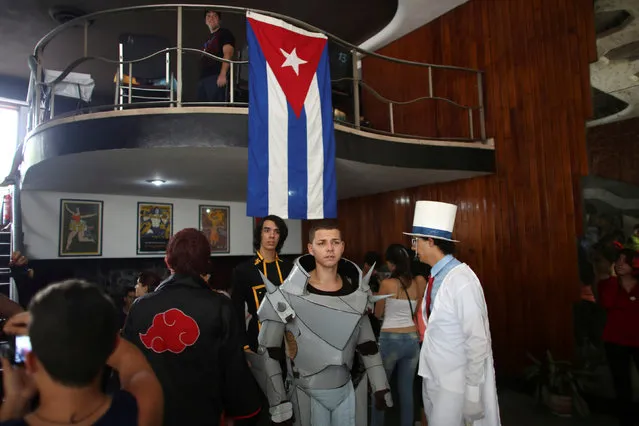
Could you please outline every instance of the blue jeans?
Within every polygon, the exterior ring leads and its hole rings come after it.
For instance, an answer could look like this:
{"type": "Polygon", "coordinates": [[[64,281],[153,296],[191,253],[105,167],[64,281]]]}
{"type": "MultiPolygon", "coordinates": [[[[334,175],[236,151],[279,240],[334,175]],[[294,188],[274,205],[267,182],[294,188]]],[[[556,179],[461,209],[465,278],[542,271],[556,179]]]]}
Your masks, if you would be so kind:
{"type": "MultiPolygon", "coordinates": [[[[381,356],[389,383],[390,383],[393,372],[397,366],[397,381],[400,409],[400,426],[414,426],[414,412],[413,389],[419,357],[420,349],[420,344],[416,333],[395,333],[382,331],[380,334],[379,343],[381,356]]],[[[371,415],[372,421],[371,426],[384,426],[384,412],[376,410],[373,405],[371,415]]]]}
{"type": "Polygon", "coordinates": [[[226,102],[227,98],[227,93],[228,85],[223,87],[218,87],[217,84],[218,75],[214,75],[203,78],[199,81],[198,90],[198,102],[226,102]]]}

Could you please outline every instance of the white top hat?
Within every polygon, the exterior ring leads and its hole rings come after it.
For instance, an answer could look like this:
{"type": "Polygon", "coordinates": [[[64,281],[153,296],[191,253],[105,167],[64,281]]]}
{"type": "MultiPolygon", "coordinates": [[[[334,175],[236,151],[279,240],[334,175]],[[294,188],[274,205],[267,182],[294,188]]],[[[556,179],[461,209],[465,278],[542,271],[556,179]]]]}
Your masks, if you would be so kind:
{"type": "Polygon", "coordinates": [[[404,232],[405,235],[427,238],[434,238],[454,242],[459,242],[452,239],[452,233],[456,216],[457,206],[452,204],[430,201],[416,201],[412,232],[404,232]]]}

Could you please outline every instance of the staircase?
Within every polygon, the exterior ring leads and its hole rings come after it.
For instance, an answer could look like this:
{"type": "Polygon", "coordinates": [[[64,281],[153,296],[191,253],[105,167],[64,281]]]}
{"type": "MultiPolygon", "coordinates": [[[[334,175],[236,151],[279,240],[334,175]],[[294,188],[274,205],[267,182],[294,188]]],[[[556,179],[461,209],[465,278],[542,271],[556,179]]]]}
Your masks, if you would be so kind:
{"type": "Polygon", "coordinates": [[[11,285],[9,263],[11,259],[11,232],[7,231],[1,231],[0,234],[0,292],[10,298],[10,293],[11,285]]]}

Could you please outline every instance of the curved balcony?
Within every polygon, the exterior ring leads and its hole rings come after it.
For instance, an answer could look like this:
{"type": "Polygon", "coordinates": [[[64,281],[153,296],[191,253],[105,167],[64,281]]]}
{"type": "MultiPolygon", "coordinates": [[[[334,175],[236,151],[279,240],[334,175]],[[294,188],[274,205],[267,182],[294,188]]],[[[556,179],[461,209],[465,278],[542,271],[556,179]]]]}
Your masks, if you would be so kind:
{"type": "MultiPolygon", "coordinates": [[[[248,9],[229,6],[164,4],[121,8],[88,14],[57,27],[38,42],[30,59],[29,130],[22,153],[22,181],[25,189],[134,194],[140,194],[142,182],[160,172],[173,182],[185,183],[164,189],[163,196],[196,197],[211,191],[211,180],[224,179],[225,184],[215,188],[217,198],[231,200],[243,199],[246,186],[248,57],[238,33],[237,54],[228,59],[212,56],[186,41],[184,28],[191,26],[198,11],[201,26],[202,11],[207,8],[218,10],[225,14],[245,15],[248,9]],[[111,56],[91,51],[94,34],[122,16],[133,14],[140,20],[161,18],[162,22],[174,22],[172,38],[161,34],[142,35],[155,41],[148,48],[127,52],[127,37],[139,37],[123,30],[120,34],[111,31],[113,46],[111,56]],[[230,64],[229,88],[226,102],[201,102],[195,98],[197,61],[203,57],[230,64]],[[65,63],[47,53],[57,44],[71,40],[78,42],[67,49],[81,51],[80,56],[65,63]],[[152,67],[155,71],[154,79],[145,79],[143,74],[152,67]]],[[[430,183],[466,178],[494,172],[494,145],[484,132],[483,73],[479,70],[399,60],[363,50],[328,33],[330,51],[337,150],[338,196],[342,198],[430,183]],[[416,102],[435,102],[444,104],[468,120],[468,134],[462,137],[436,138],[395,133],[393,108],[416,102]],[[379,95],[380,89],[367,84],[357,65],[364,55],[373,56],[419,72],[430,88],[427,96],[416,99],[389,99],[379,95]],[[476,103],[468,105],[438,95],[436,72],[477,81],[476,103]],[[388,108],[388,125],[383,129],[371,128],[359,98],[364,90],[388,108]]],[[[267,11],[256,12],[279,18],[310,31],[324,32],[298,20],[267,11]]]]}

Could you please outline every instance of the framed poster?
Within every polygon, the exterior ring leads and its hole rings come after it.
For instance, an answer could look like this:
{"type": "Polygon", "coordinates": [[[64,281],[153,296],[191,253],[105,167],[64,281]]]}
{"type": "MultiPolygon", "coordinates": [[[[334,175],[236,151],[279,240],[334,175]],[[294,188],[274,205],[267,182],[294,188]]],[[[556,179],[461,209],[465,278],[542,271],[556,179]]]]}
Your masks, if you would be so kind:
{"type": "Polygon", "coordinates": [[[212,254],[219,253],[230,253],[230,208],[227,206],[217,206],[199,205],[199,228],[205,235],[209,241],[212,254]]]}
{"type": "Polygon", "coordinates": [[[59,245],[59,257],[74,256],[102,256],[103,212],[103,201],[83,200],[65,199],[61,199],[60,210],[59,245]]]}
{"type": "Polygon", "coordinates": [[[137,224],[137,254],[165,254],[168,243],[173,233],[173,204],[163,203],[152,203],[138,202],[138,206],[137,211],[138,215],[137,224]]]}

